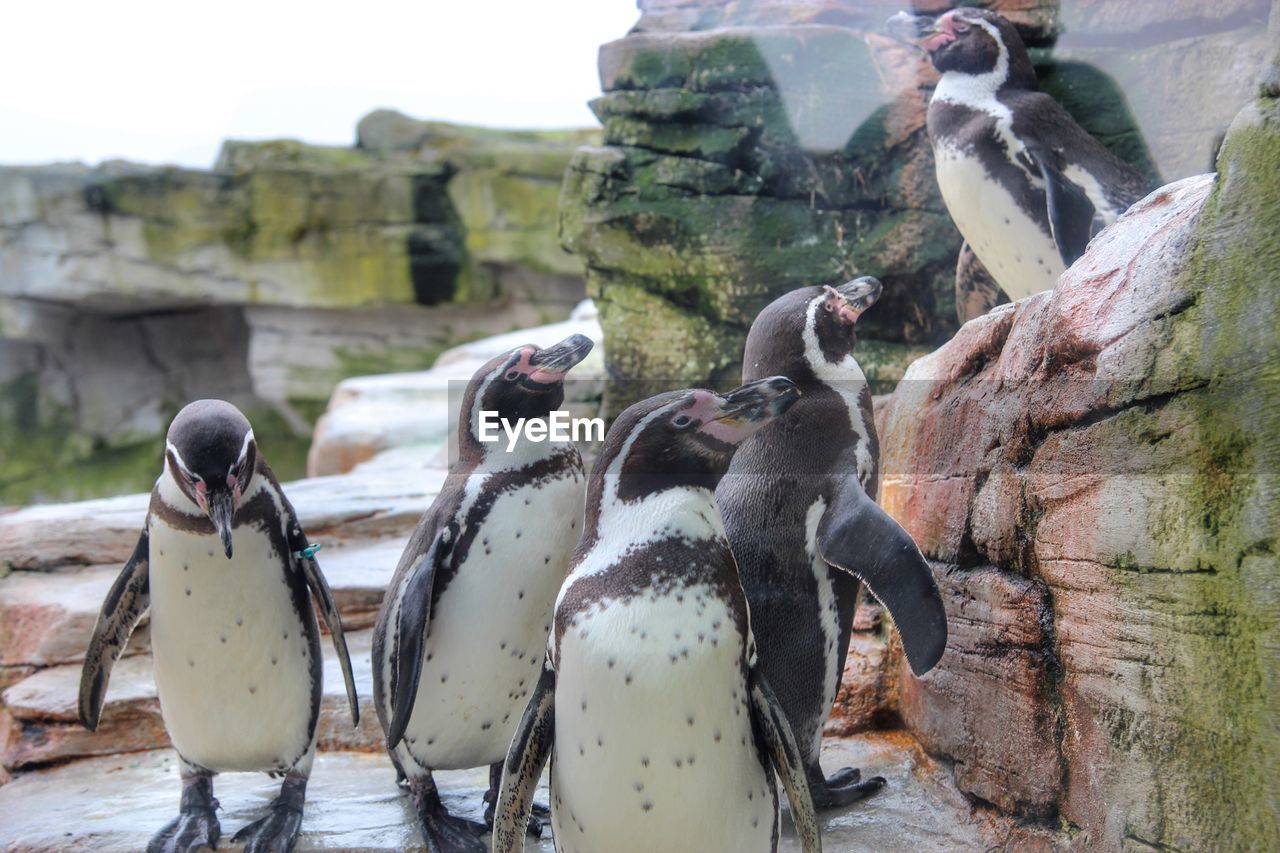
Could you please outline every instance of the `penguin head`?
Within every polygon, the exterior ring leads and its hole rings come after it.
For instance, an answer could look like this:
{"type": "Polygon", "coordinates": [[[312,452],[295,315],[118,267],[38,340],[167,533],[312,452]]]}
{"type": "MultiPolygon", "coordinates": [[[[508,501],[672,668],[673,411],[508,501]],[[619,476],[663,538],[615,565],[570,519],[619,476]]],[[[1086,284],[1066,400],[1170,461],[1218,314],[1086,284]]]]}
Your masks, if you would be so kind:
{"type": "Polygon", "coordinates": [[[791,407],[801,395],[798,386],[785,376],[773,376],[741,386],[723,395],[703,388],[668,392],[636,403],[619,415],[609,432],[593,472],[591,489],[598,494],[603,488],[605,478],[615,480],[618,497],[628,500],[676,487],[699,487],[712,491],[727,470],[735,450],[747,438],[791,407]]]}
{"type": "Polygon", "coordinates": [[[952,10],[936,18],[911,15],[901,12],[889,19],[884,28],[893,38],[916,45],[926,52],[935,68],[942,73],[954,72],[965,75],[983,75],[999,72],[1002,81],[1022,87],[1035,85],[1035,74],[1022,39],[1009,21],[996,13],[981,9],[966,7],[952,10]]]}
{"type": "Polygon", "coordinates": [[[574,334],[552,346],[544,348],[531,344],[518,347],[491,360],[478,370],[469,382],[462,406],[459,432],[461,443],[472,449],[480,448],[478,425],[481,412],[495,412],[498,417],[514,423],[519,419],[545,418],[562,405],[564,398],[564,380],[570,369],[580,363],[593,349],[593,341],[584,335],[574,334]]]}
{"type": "Polygon", "coordinates": [[[251,424],[234,405],[220,400],[198,400],[185,406],[172,421],[166,437],[166,472],[189,499],[208,515],[221,540],[227,557],[232,557],[232,531],[234,515],[257,470],[257,448],[251,424]]]}
{"type": "Polygon", "coordinates": [[[801,288],[779,297],[757,316],[749,332],[744,353],[743,379],[753,379],[772,374],[786,374],[802,384],[823,377],[829,372],[824,367],[838,365],[851,355],[856,344],[856,323],[861,314],[875,303],[883,291],[882,283],[874,277],[863,276],[838,286],[824,286],[801,288]]]}

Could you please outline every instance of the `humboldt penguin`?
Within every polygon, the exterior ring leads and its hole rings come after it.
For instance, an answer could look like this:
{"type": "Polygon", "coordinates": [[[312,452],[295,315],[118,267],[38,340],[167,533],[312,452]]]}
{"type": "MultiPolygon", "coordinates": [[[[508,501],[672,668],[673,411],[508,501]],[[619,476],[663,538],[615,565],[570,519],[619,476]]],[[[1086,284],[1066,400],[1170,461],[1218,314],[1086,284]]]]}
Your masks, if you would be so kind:
{"type": "Polygon", "coordinates": [[[946,206],[968,246],[1004,292],[1014,300],[1054,287],[1060,274],[1083,253],[1091,237],[1145,195],[1147,188],[1141,175],[1081,128],[1058,102],[1037,90],[1037,78],[1024,44],[1011,23],[992,11],[961,7],[934,18],[899,13],[887,22],[888,33],[922,47],[942,75],[929,103],[927,118],[939,187],[946,206]]]}
{"type": "Polygon", "coordinates": [[[801,390],[800,400],[787,415],[744,441],[715,493],[749,603],[761,670],[772,685],[797,739],[815,804],[820,809],[848,804],[878,790],[885,782],[879,777],[862,781],[859,772],[848,767],[827,779],[819,767],[822,731],[841,681],[860,581],[884,604],[899,630],[909,664],[917,675],[930,670],[942,655],[946,638],[945,613],[930,568],[909,535],[876,504],[879,476],[879,453],[868,384],[853,355],[856,319],[878,298],[883,287],[875,278],[863,277],[838,287],[807,287],[779,297],[757,316],[749,332],[744,355],[744,382],[775,374],[788,375],[801,390]]]}
{"type": "MultiPolygon", "coordinates": [[[[555,600],[582,523],[585,477],[579,452],[571,442],[533,441],[525,430],[516,441],[483,442],[485,418],[543,420],[563,403],[565,375],[590,352],[592,340],[576,334],[552,347],[521,346],[489,361],[469,381],[457,418],[457,458],[438,497],[423,516],[405,548],[379,614],[373,638],[374,701],[392,760],[409,788],[429,851],[482,851],[486,825],[448,813],[433,780],[433,771],[491,765],[491,785],[486,797],[486,822],[491,821],[500,768],[526,700],[538,679],[555,600]]],[[[529,830],[540,831],[540,821],[533,819],[529,830]]]]}
{"type": "Polygon", "coordinates": [[[212,778],[222,771],[260,771],[283,777],[282,789],[266,816],[242,829],[233,837],[249,851],[288,851],[296,843],[315,749],[322,685],[322,661],[313,598],[328,626],[346,683],[353,721],[358,722],[358,704],[342,625],[329,588],[295,512],[258,447],[249,422],[235,406],[219,400],[199,400],[181,409],[167,432],[163,470],[154,487],[146,520],[136,547],[103,604],[85,659],[79,695],[79,717],[86,729],[97,729],[111,671],[143,614],[150,610],[150,641],[162,717],[178,757],[183,789],[179,815],[150,840],[148,851],[183,851],[212,848],[220,836],[212,778]]]}
{"type": "Polygon", "coordinates": [[[705,390],[672,391],[633,405],[620,415],[606,438],[588,488],[585,527],[557,602],[546,662],[507,756],[494,831],[494,853],[519,850],[533,792],[544,763],[550,758],[551,817],[557,851],[766,853],[777,849],[779,827],[775,772],[781,777],[805,851],[819,851],[821,842],[798,748],[766,676],[756,664],[748,608],[714,500],[714,489],[739,443],[797,401],[795,384],[774,376],[721,395],[705,390]]]}

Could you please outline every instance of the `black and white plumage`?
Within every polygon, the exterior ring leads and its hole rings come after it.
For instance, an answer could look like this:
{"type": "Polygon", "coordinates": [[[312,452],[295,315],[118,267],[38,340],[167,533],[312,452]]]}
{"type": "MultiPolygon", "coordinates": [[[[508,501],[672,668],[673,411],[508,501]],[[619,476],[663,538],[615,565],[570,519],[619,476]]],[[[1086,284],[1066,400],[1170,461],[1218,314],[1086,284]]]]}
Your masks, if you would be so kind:
{"type": "Polygon", "coordinates": [[[947,208],[969,247],[1005,293],[1014,300],[1054,287],[1060,274],[1083,253],[1091,237],[1144,195],[1147,188],[1140,174],[1082,129],[1055,99],[1037,90],[1037,79],[1025,46],[1013,26],[997,13],[974,8],[960,8],[934,19],[900,13],[889,21],[888,31],[923,48],[941,75],[928,107],[928,128],[933,148],[938,183],[947,208]]]}
{"type": "Polygon", "coordinates": [[[946,642],[945,613],[929,567],[908,534],[875,503],[879,479],[879,451],[867,381],[853,356],[856,318],[881,294],[881,284],[873,278],[861,278],[839,287],[809,287],[779,297],[758,315],[749,332],[744,357],[744,382],[772,374],[788,375],[801,389],[800,401],[785,416],[742,443],[715,494],[749,602],[761,669],[774,688],[798,741],[815,804],[820,808],[847,804],[877,791],[884,779],[861,780],[858,771],[846,768],[827,780],[818,765],[822,733],[843,672],[860,579],[886,607],[900,631],[910,666],[923,674],[939,660],[946,642]]]}
{"type": "Polygon", "coordinates": [[[249,423],[233,405],[216,399],[188,404],[176,417],[167,434],[164,470],[154,486],[146,522],[134,552],[105,600],[84,661],[78,715],[90,731],[97,727],[112,668],[141,617],[150,610],[150,639],[162,716],[180,761],[183,789],[179,816],[151,840],[149,851],[186,851],[214,845],[220,834],[211,777],[220,771],[262,771],[285,776],[269,815],[236,833],[249,851],[289,850],[296,841],[314,752],[322,683],[320,636],[312,604],[313,597],[329,627],[346,681],[353,719],[358,723],[358,704],[342,627],[329,588],[315,560],[303,553],[309,546],[293,509],[258,448],[249,423]]]}
{"type": "Polygon", "coordinates": [[[504,419],[544,418],[563,403],[565,374],[590,353],[592,341],[576,334],[553,347],[521,346],[486,363],[470,380],[459,414],[457,441],[459,455],[440,494],[418,524],[402,556],[377,619],[373,640],[374,696],[391,757],[411,789],[429,850],[483,850],[484,825],[450,815],[442,804],[431,771],[492,765],[486,815],[491,818],[499,768],[541,665],[556,597],[581,526],[586,479],[579,453],[572,444],[521,439],[513,446],[479,441],[481,411],[495,412],[504,419]]]}
{"type": "Polygon", "coordinates": [[[507,757],[494,830],[494,852],[521,850],[522,830],[539,774],[549,757],[554,837],[557,851],[724,851],[730,853],[777,850],[779,806],[773,774],[780,775],[806,852],[820,850],[820,836],[798,751],[785,718],[755,660],[747,606],[712,493],[734,450],[745,438],[796,401],[795,385],[775,376],[721,396],[704,390],[670,392],[635,404],[620,415],[608,435],[589,484],[584,532],[557,604],[546,664],[507,757]]]}

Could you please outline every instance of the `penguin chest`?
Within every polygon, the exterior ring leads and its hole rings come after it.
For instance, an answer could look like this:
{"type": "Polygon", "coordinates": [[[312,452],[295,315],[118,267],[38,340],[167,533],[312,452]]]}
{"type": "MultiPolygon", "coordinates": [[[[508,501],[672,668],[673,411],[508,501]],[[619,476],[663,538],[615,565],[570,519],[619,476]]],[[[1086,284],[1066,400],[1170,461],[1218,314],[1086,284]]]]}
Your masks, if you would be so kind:
{"type": "MultiPolygon", "coordinates": [[[[1013,190],[988,172],[982,160],[973,152],[940,145],[935,150],[936,174],[942,197],[958,229],[979,259],[1010,298],[1016,300],[1053,287],[1064,268],[1056,244],[1047,229],[1047,211],[1042,223],[1028,214],[1015,198],[1013,190]]],[[[1044,205],[1042,194],[1038,203],[1044,205]]]]}
{"type": "Polygon", "coordinates": [[[503,759],[543,662],[556,596],[580,532],[584,494],[581,473],[573,471],[558,479],[502,492],[474,532],[464,530],[459,537],[471,537],[466,556],[433,606],[417,695],[405,738],[405,747],[417,763],[431,769],[469,768],[503,759]]]}
{"type": "Polygon", "coordinates": [[[693,586],[657,594],[644,591],[626,601],[604,601],[575,615],[560,638],[555,703],[555,736],[551,775],[552,822],[558,852],[612,851],[771,851],[778,805],[773,784],[755,748],[743,662],[745,639],[725,603],[708,586],[693,586]]]}
{"type": "Polygon", "coordinates": [[[318,702],[319,672],[317,629],[308,604],[305,618],[299,615],[282,560],[266,533],[247,525],[234,529],[234,556],[227,560],[218,537],[176,530],[153,516],[150,531],[151,646],[162,715],[176,750],[188,761],[214,771],[286,770],[302,758],[310,746],[318,702]]]}

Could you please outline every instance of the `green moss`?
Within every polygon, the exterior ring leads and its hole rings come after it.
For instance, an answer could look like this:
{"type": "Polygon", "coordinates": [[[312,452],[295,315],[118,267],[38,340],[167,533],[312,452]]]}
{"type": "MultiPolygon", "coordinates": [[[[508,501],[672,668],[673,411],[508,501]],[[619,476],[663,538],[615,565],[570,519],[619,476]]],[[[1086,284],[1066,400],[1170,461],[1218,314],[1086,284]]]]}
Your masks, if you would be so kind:
{"type": "MultiPolygon", "coordinates": [[[[1238,117],[1219,160],[1220,178],[1198,224],[1198,241],[1180,283],[1199,295],[1195,307],[1178,315],[1175,322],[1190,329],[1174,339],[1197,333],[1198,373],[1209,381],[1206,388],[1177,398],[1189,409],[1190,430],[1168,431],[1186,449],[1175,457],[1188,473],[1162,498],[1166,510],[1153,531],[1163,564],[1198,570],[1178,580],[1175,599],[1185,608],[1157,642],[1173,663],[1152,688],[1152,706],[1168,708],[1179,722],[1153,759],[1159,768],[1162,839],[1165,843],[1231,849],[1266,849],[1280,833],[1280,819],[1264,782],[1280,763],[1280,742],[1274,724],[1280,709],[1280,665],[1274,640],[1280,630],[1276,518],[1280,518],[1280,345],[1275,332],[1280,325],[1280,244],[1273,226],[1280,217],[1280,104],[1264,98],[1238,117]]],[[[1185,356],[1165,362],[1182,374],[1188,361],[1185,356]]]]}

